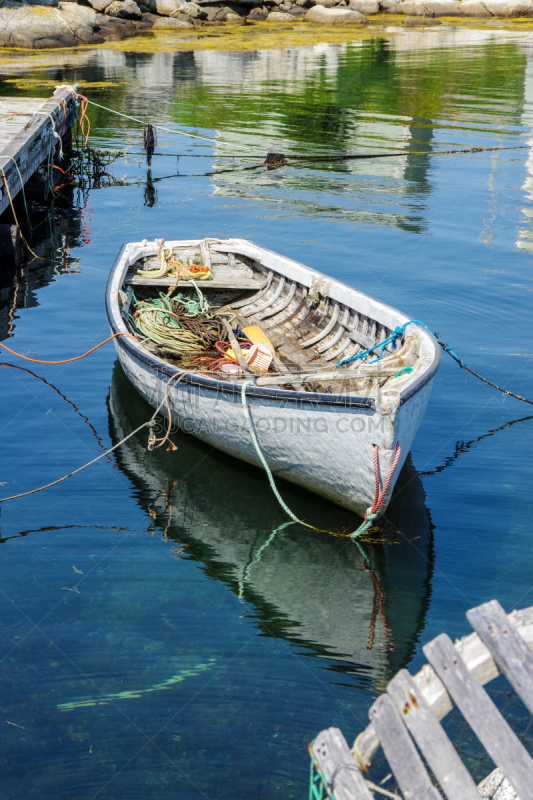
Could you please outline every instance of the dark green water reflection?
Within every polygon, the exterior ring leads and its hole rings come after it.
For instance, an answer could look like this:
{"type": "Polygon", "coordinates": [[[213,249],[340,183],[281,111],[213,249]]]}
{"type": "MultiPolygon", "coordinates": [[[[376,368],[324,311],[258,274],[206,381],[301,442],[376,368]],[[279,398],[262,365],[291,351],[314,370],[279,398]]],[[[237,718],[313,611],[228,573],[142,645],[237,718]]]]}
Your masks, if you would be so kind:
{"type": "MultiPolygon", "coordinates": [[[[0,761],[2,798],[305,798],[309,741],[322,728],[336,724],[350,740],[366,725],[368,707],[394,671],[405,665],[415,671],[424,662],[420,644],[444,629],[456,637],[467,632],[465,609],[496,596],[507,610],[530,604],[531,421],[514,400],[503,400],[446,360],[437,376],[433,397],[379,537],[365,545],[371,568],[347,540],[282,526],[286,521],[262,473],[210,450],[184,434],[176,434],[177,453],[147,452],[144,433],[66,484],[2,507],[0,549],[0,761]]],[[[473,368],[522,395],[533,397],[530,312],[532,299],[532,167],[533,73],[528,35],[444,28],[377,37],[373,40],[290,49],[234,53],[199,50],[147,53],[106,50],[57,53],[53,63],[14,55],[0,65],[1,93],[47,95],[55,82],[113,82],[107,89],[84,89],[90,99],[133,116],[209,138],[212,142],[159,132],[158,152],[182,156],[155,156],[150,169],[140,155],[143,129],[96,106],[90,109],[93,146],[130,151],[107,168],[97,187],[68,193],[50,212],[36,209],[31,245],[49,261],[29,263],[16,287],[5,278],[1,291],[0,334],[14,349],[37,358],[65,358],[84,351],[108,335],[103,296],[107,273],[123,241],[157,237],[246,236],[384,299],[440,333],[473,368]],[[240,169],[245,155],[258,163],[269,149],[308,157],[276,171],[240,169]],[[322,162],[318,155],[395,151],[402,154],[382,160],[322,162]],[[433,155],[440,150],[518,145],[526,149],[452,156],[433,155]]],[[[2,496],[33,488],[76,468],[145,419],[150,411],[126,382],[108,345],[85,361],[59,367],[23,364],[36,374],[1,366],[2,496]]],[[[287,484],[280,488],[293,511],[321,528],[354,529],[353,516],[287,484]]]]}

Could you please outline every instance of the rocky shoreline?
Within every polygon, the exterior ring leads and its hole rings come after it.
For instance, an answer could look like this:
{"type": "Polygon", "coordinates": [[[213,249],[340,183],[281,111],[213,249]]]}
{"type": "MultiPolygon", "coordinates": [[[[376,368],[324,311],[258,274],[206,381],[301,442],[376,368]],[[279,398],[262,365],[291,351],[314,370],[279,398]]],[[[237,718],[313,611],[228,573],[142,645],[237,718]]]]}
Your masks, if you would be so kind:
{"type": "Polygon", "coordinates": [[[321,25],[361,25],[368,22],[368,16],[403,15],[405,24],[440,24],[438,17],[486,18],[533,18],[533,0],[233,0],[228,3],[203,0],[96,0],[0,0],[0,48],[46,49],[93,45],[133,36],[142,31],[156,30],[194,30],[200,27],[255,24],[261,22],[285,24],[299,22],[321,25]]]}

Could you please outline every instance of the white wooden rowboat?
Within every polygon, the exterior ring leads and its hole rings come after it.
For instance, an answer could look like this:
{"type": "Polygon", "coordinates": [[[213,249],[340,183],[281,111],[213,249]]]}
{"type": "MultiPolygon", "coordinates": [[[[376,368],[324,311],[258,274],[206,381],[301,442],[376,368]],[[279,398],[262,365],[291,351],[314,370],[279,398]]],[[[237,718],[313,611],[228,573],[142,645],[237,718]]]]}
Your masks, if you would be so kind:
{"type": "MultiPolygon", "coordinates": [[[[200,285],[212,304],[234,312],[240,325],[259,325],[272,342],[279,358],[278,373],[258,376],[246,391],[247,402],[263,455],[273,473],[306,488],[363,516],[374,500],[375,484],[373,463],[374,447],[379,446],[379,468],[383,482],[389,472],[399,444],[401,453],[378,513],[386,509],[395,481],[408,454],[426,408],[433,379],[440,362],[440,346],[422,325],[410,324],[392,350],[390,345],[376,364],[370,364],[379,353],[339,371],[337,363],[377,345],[410,320],[405,314],[359,291],[288,258],[244,239],[168,241],[165,246],[183,256],[201,248],[204,260],[209,260],[214,279],[200,285]]],[[[118,356],[128,380],[154,408],[161,403],[167,389],[172,423],[223,451],[252,464],[261,465],[245,417],[241,394],[243,381],[249,379],[189,372],[169,385],[169,380],[184,370],[161,355],[153,344],[122,335],[114,340],[118,356]]],[[[172,278],[149,278],[136,275],[138,268],[147,269],[159,250],[157,241],[124,244],[110,274],[106,294],[106,306],[112,333],[129,333],[123,313],[129,309],[130,297],[123,291],[131,285],[136,291],[155,294],[174,283],[172,278]]]]}

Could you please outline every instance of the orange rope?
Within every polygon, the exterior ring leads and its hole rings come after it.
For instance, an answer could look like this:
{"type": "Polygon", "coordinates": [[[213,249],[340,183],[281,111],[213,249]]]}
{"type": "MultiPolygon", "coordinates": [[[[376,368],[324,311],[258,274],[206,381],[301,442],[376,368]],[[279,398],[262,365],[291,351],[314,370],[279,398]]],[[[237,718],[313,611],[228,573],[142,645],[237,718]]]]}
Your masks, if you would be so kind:
{"type": "Polygon", "coordinates": [[[61,131],[60,135],[63,136],[65,126],[66,122],[67,114],[65,101],[58,97],[54,96],[54,97],[50,99],[55,99],[59,102],[60,102],[63,108],[63,114],[64,114],[61,127],[61,131]]]}
{"type": "Polygon", "coordinates": [[[78,94],[76,99],[80,99],[81,112],[81,116],[79,120],[79,126],[81,130],[82,136],[82,140],[84,136],[83,146],[86,146],[89,137],[90,129],[90,120],[86,113],[89,100],[84,96],[78,94]],[[87,131],[85,132],[84,122],[88,123],[87,124],[87,131]]]}
{"type": "Polygon", "coordinates": [[[0,342],[0,346],[15,356],[30,362],[51,365],[58,365],[73,362],[82,359],[102,346],[117,337],[122,336],[126,336],[132,338],[137,341],[136,337],[129,333],[118,332],[100,343],[82,355],[73,358],[57,361],[50,361],[34,359],[15,352],[5,345],[0,342]]]}

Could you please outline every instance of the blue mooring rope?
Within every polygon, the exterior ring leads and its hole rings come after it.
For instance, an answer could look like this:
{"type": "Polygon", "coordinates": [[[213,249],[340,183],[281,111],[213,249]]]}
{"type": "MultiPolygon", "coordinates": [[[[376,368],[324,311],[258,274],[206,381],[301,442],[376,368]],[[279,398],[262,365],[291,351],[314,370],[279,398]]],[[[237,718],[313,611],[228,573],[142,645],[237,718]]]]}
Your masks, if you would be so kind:
{"type": "Polygon", "coordinates": [[[456,354],[447,344],[443,344],[439,342],[444,352],[448,352],[453,359],[458,363],[461,368],[465,368],[466,365],[464,363],[456,354]]]}
{"type": "MultiPolygon", "coordinates": [[[[407,326],[411,324],[417,324],[429,331],[426,325],[418,320],[411,320],[395,328],[391,335],[368,350],[363,351],[348,359],[342,360],[337,363],[337,368],[360,359],[364,359],[379,348],[380,350],[378,357],[372,361],[367,363],[373,364],[380,360],[389,344],[395,349],[397,339],[402,336],[407,326]]],[[[533,405],[533,401],[509,391],[488,380],[471,369],[466,364],[451,348],[449,345],[440,341],[438,334],[432,334],[444,352],[447,352],[456,362],[459,366],[485,383],[501,392],[502,394],[507,395],[526,403],[533,405]]],[[[393,377],[397,377],[411,368],[404,368],[393,377]]]]}
{"type": "Polygon", "coordinates": [[[427,326],[419,320],[411,320],[395,328],[391,335],[368,350],[363,351],[348,359],[342,360],[337,363],[337,368],[357,360],[365,358],[379,348],[381,348],[378,357],[372,361],[367,363],[372,364],[380,360],[388,345],[391,344],[395,348],[397,339],[402,337],[407,326],[411,324],[417,324],[427,329],[427,326]]]}

